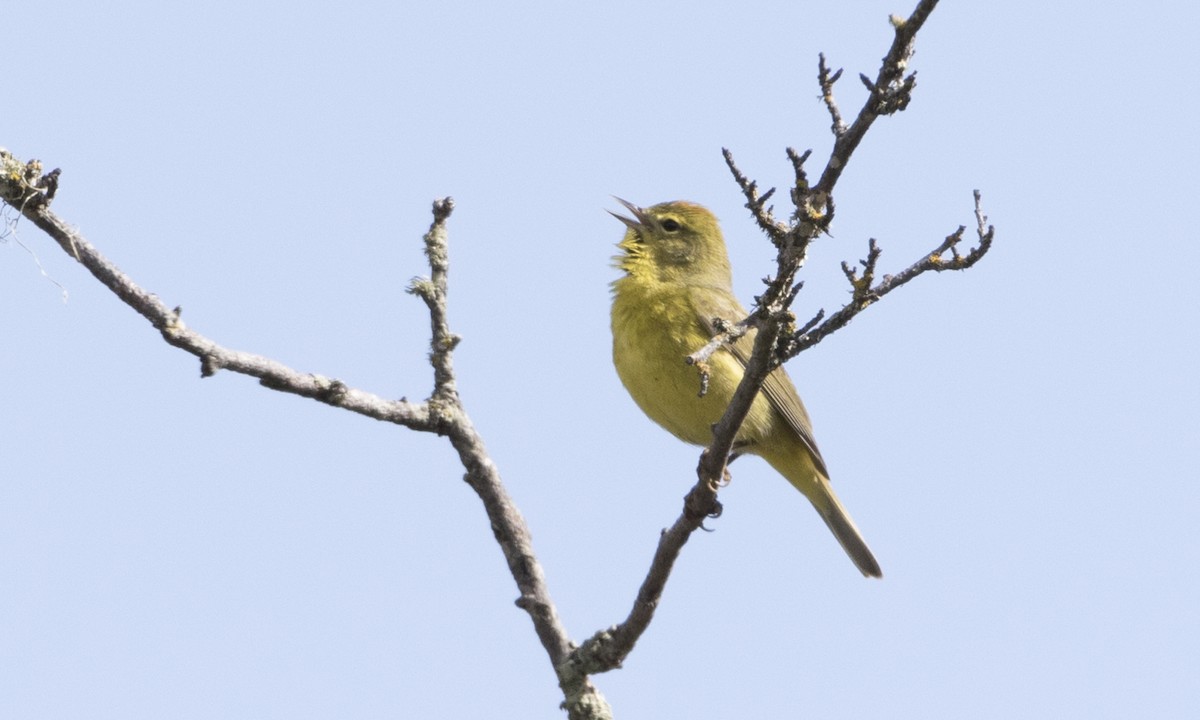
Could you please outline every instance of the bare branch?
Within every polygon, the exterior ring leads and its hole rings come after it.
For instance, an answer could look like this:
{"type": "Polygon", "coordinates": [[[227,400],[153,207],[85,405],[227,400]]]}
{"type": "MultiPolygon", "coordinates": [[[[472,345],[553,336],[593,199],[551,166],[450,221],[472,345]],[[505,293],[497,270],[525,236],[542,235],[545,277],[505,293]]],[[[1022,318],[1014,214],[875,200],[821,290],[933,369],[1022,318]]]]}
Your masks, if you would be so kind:
{"type": "MultiPolygon", "coordinates": [[[[915,83],[915,72],[905,76],[916,35],[939,0],[921,0],[907,20],[893,15],[890,19],[896,35],[874,81],[860,76],[870,93],[854,122],[841,133],[837,133],[834,148],[821,178],[814,189],[815,193],[831,194],[837,181],[866,132],[877,117],[901,111],[908,106],[915,83]]],[[[821,74],[825,65],[822,61],[819,66],[819,77],[824,95],[827,85],[821,74]]],[[[831,95],[831,82],[828,89],[831,95]]]]}
{"type": "MultiPolygon", "coordinates": [[[[803,153],[798,153],[793,147],[787,147],[786,153],[793,166],[794,173],[796,178],[796,189],[806,193],[810,190],[804,165],[812,154],[812,150],[808,149],[803,153]]],[[[796,204],[796,199],[793,195],[793,203],[796,204]]]]}
{"type": "MultiPolygon", "coordinates": [[[[767,290],[758,301],[759,329],[777,328],[791,322],[789,310],[799,288],[793,284],[793,277],[805,260],[809,244],[829,227],[835,212],[833,190],[851,156],[877,117],[905,110],[915,87],[915,73],[906,74],[916,35],[937,4],[937,0],[921,0],[908,18],[890,17],[895,36],[874,81],[864,76],[860,77],[870,93],[852,124],[846,127],[832,90],[843,70],[830,71],[823,53],[819,55],[818,79],[824,103],[830,115],[835,142],[819,181],[811,188],[804,165],[812,151],[800,154],[790,147],[786,150],[796,178],[791,196],[795,209],[790,225],[783,225],[762,210],[764,200],[757,195],[756,184],[737,168],[728,149],[722,151],[756,221],[780,251],[777,277],[768,283],[767,290]]],[[[847,265],[843,266],[854,292],[848,307],[812,327],[784,334],[771,350],[779,362],[801,351],[796,338],[820,338],[843,326],[855,314],[887,292],[920,273],[904,274],[899,284],[874,286],[874,270],[880,251],[872,239],[861,277],[847,265]]],[[[984,232],[982,214],[976,207],[982,244],[965,258],[959,257],[955,241],[926,257],[928,269],[962,269],[977,261],[990,245],[991,234],[984,232]],[[949,261],[940,256],[947,251],[954,255],[949,261]]]]}
{"type": "Polygon", "coordinates": [[[429,308],[431,325],[431,344],[430,361],[434,371],[434,387],[431,397],[431,402],[441,403],[458,399],[452,361],[452,352],[462,338],[451,332],[448,324],[446,303],[448,286],[447,282],[449,266],[448,247],[448,237],[445,224],[454,208],[453,199],[448,197],[434,201],[433,208],[434,221],[424,237],[425,253],[431,267],[431,277],[413,278],[406,291],[421,298],[429,308]]]}
{"type": "Polygon", "coordinates": [[[40,163],[20,164],[4,151],[0,155],[0,197],[15,206],[114,293],[158,329],[166,342],[199,357],[204,378],[222,369],[256,377],[264,387],[313,399],[376,419],[448,437],[466,471],[464,479],[479,496],[520,594],[515,604],[529,614],[537,634],[559,676],[570,720],[598,720],[612,717],[607,704],[585,675],[558,671],[574,648],[552,602],[526,523],[504,488],[498,471],[462,405],[456,387],[451,354],[461,338],[450,331],[447,318],[448,258],[446,222],[455,206],[450,198],[439,200],[433,206],[434,221],[425,237],[425,249],[431,268],[431,277],[414,279],[408,290],[421,298],[429,309],[431,322],[431,364],[434,370],[434,389],[427,403],[388,400],[320,375],[299,372],[269,358],[229,349],[183,325],[180,308],[169,309],[157,296],[141,288],[78,233],[48,209],[57,183],[58,171],[39,177],[40,163]]]}
{"type": "Polygon", "coordinates": [[[123,301],[158,329],[166,342],[194,355],[201,360],[201,374],[206,377],[224,369],[254,377],[265,387],[313,399],[379,420],[426,432],[437,432],[438,428],[425,403],[412,403],[406,400],[389,400],[367,392],[349,387],[337,380],[313,373],[305,373],[263,356],[230,349],[187,327],[182,320],[180,307],[170,308],[154,294],[142,289],[76,231],[50,211],[48,193],[31,194],[29,187],[23,189],[9,177],[0,191],[6,199],[14,196],[13,190],[20,196],[22,214],[54,239],[69,256],[73,257],[123,301]]]}
{"type": "Polygon", "coordinates": [[[819,66],[818,79],[822,94],[822,99],[830,114],[832,122],[831,130],[835,138],[840,137],[846,133],[846,127],[833,94],[833,86],[840,78],[843,72],[841,68],[831,73],[827,67],[824,53],[819,53],[819,66]]]}
{"type": "Polygon", "coordinates": [[[42,175],[43,166],[40,160],[35,159],[22,163],[4,148],[0,148],[0,200],[22,210],[28,207],[51,204],[57,191],[60,171],[56,169],[42,175]]]}
{"type": "Polygon", "coordinates": [[[720,516],[720,503],[716,500],[716,485],[696,485],[685,498],[685,510],[669,529],[663,531],[647,575],[639,589],[634,605],[626,619],[621,624],[598,632],[586,641],[572,654],[569,663],[575,671],[585,675],[601,673],[620,667],[652,620],[674,563],[693,532],[700,527],[705,518],[720,516]]]}
{"type": "Polygon", "coordinates": [[[863,274],[843,262],[843,269],[852,287],[852,300],[819,325],[803,328],[785,340],[785,355],[791,357],[815,345],[829,335],[845,326],[858,314],[887,294],[927,272],[941,272],[949,270],[964,270],[976,264],[991,248],[995,232],[994,226],[986,225],[986,217],[981,208],[981,193],[975,189],[974,194],[978,244],[963,254],[958,249],[965,232],[965,227],[961,226],[948,236],[933,250],[898,274],[884,276],[879,283],[873,284],[878,258],[882,254],[875,240],[869,240],[867,259],[859,261],[863,274]],[[944,256],[950,252],[950,259],[944,256]]]}
{"type": "Polygon", "coordinates": [[[710,372],[707,362],[713,353],[722,347],[735,342],[742,337],[757,324],[753,315],[731,325],[725,318],[714,318],[714,324],[719,331],[705,346],[684,358],[686,364],[698,366],[701,376],[701,388],[698,396],[703,397],[707,392],[710,372]]]}
{"type": "Polygon", "coordinates": [[[736,165],[731,152],[727,148],[723,148],[722,153],[729,168],[747,200],[746,207],[750,209],[753,216],[761,228],[777,246],[785,242],[785,238],[788,228],[783,224],[775,220],[770,210],[765,208],[766,202],[774,192],[774,187],[765,194],[760,196],[757,189],[757,183],[748,179],[736,165]]]}

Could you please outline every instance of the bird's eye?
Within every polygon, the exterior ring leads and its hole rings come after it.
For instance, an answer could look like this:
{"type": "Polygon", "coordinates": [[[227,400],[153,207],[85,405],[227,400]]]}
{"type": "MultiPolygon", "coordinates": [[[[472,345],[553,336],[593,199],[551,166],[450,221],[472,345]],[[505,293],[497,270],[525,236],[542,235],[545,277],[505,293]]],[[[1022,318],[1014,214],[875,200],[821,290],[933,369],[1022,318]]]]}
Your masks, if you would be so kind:
{"type": "Polygon", "coordinates": [[[679,222],[673,219],[667,219],[662,221],[661,225],[664,230],[668,232],[674,232],[680,229],[681,226],[679,222]]]}

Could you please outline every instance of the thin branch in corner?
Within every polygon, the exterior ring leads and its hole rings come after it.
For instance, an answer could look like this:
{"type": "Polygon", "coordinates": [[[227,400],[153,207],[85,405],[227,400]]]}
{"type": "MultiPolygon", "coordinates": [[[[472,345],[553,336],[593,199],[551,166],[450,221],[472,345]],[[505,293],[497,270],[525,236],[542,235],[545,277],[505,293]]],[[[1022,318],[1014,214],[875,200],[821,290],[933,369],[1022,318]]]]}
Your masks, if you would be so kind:
{"type": "Polygon", "coordinates": [[[339,381],[317,374],[300,372],[272,359],[251,353],[229,349],[185,326],[178,307],[170,308],[155,294],[145,290],[104,256],[79,233],[51,211],[49,205],[57,186],[58,170],[36,179],[29,175],[34,164],[22,165],[6,152],[0,156],[5,168],[0,180],[0,194],[6,202],[16,200],[22,215],[53,238],[66,253],[81,264],[125,303],[145,318],[159,331],[166,342],[195,356],[201,361],[201,375],[207,377],[222,369],[255,377],[264,387],[313,399],[382,421],[394,423],[419,431],[433,431],[426,405],[389,400],[367,392],[348,387],[339,381]],[[22,174],[10,170],[19,166],[27,168],[22,174]]]}

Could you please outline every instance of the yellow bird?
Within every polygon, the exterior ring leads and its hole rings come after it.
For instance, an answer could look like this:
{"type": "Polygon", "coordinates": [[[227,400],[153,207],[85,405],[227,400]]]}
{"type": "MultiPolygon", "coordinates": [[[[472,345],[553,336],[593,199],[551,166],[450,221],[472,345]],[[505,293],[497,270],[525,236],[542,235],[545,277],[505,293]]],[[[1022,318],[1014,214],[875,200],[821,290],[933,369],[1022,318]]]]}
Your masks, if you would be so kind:
{"type": "MultiPolygon", "coordinates": [[[[644,209],[618,198],[634,217],[611,213],[628,227],[614,263],[626,274],[612,284],[613,361],[620,379],[638,406],[649,418],[685,442],[705,446],[711,441],[712,427],[724,412],[741,380],[754,343],[754,331],[714,353],[709,360],[710,376],[707,393],[701,398],[699,372],[683,359],[708,343],[716,333],[714,317],[735,323],[749,315],[732,293],[731,269],[718,219],[705,207],[685,201],[666,202],[644,209]]],[[[737,450],[762,457],[807,497],[864,577],[882,577],[880,566],[831,487],[827,468],[814,440],[810,420],[796,389],[782,367],[770,373],[737,436],[737,450]]]]}

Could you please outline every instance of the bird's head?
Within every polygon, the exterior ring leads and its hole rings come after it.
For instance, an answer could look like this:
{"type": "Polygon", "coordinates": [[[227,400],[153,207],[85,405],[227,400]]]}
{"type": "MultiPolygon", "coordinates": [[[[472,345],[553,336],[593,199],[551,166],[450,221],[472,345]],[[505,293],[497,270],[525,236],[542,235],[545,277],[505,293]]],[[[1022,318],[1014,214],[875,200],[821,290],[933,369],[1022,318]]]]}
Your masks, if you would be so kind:
{"type": "Polygon", "coordinates": [[[631,275],[653,274],[660,281],[728,287],[731,282],[731,272],[724,240],[717,218],[704,206],[684,201],[670,201],[642,208],[619,198],[615,198],[630,212],[632,217],[611,213],[628,227],[625,236],[618,245],[625,253],[617,258],[617,265],[631,275]]]}

